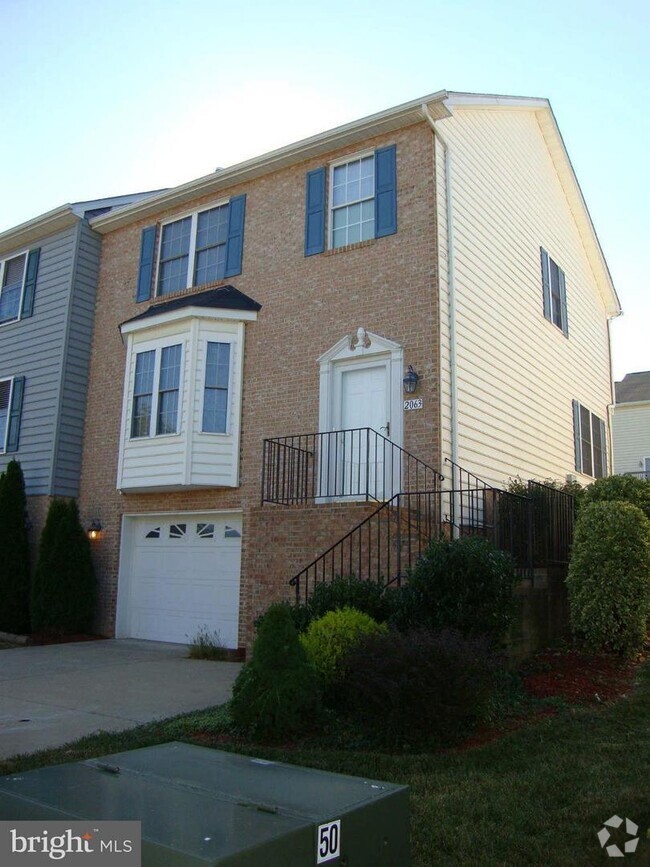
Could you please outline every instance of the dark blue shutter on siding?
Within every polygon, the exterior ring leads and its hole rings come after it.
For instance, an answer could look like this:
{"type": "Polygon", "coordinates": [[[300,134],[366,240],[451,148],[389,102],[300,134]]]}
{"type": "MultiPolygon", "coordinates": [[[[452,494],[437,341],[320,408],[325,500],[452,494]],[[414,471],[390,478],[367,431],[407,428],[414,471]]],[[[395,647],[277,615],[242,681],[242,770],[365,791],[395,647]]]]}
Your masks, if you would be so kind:
{"type": "Polygon", "coordinates": [[[561,328],[564,335],[568,337],[568,319],[566,295],[566,284],[564,272],[558,268],[559,276],[559,284],[561,308],[561,328]]]}
{"type": "Polygon", "coordinates": [[[306,182],[305,246],[304,255],[308,256],[324,252],[325,247],[325,223],[326,203],[325,199],[326,183],[326,169],[323,167],[307,172],[306,182]]]}
{"type": "Polygon", "coordinates": [[[599,419],[601,437],[602,457],[603,476],[607,476],[608,472],[607,465],[608,464],[607,457],[608,453],[607,444],[607,439],[606,426],[604,421],[599,419]]]}
{"type": "Polygon", "coordinates": [[[574,443],[575,461],[575,468],[577,472],[582,472],[582,449],[580,427],[580,406],[578,401],[574,400],[572,401],[573,411],[574,443]]]}
{"type": "Polygon", "coordinates": [[[235,276],[241,273],[242,268],[244,233],[246,194],[231,198],[229,206],[228,236],[226,250],[225,277],[235,276]]]}
{"type": "Polygon", "coordinates": [[[21,314],[21,318],[26,318],[32,316],[33,312],[35,292],[40,254],[40,249],[30,250],[28,255],[26,273],[21,314]]]}
{"type": "Polygon", "coordinates": [[[25,377],[14,377],[11,398],[11,404],[9,413],[6,452],[18,452],[20,425],[24,393],[25,377]]]}
{"type": "Polygon", "coordinates": [[[151,299],[154,264],[154,260],[156,233],[156,226],[151,226],[142,230],[141,241],[141,248],[139,270],[136,299],[137,303],[151,299]]]}
{"type": "Polygon", "coordinates": [[[549,277],[548,256],[547,252],[542,248],[540,247],[543,296],[543,307],[544,315],[547,320],[552,321],[550,287],[549,277]]]}
{"type": "Polygon", "coordinates": [[[396,153],[396,145],[378,149],[375,153],[375,237],[383,237],[395,233],[397,229],[396,153]]]}

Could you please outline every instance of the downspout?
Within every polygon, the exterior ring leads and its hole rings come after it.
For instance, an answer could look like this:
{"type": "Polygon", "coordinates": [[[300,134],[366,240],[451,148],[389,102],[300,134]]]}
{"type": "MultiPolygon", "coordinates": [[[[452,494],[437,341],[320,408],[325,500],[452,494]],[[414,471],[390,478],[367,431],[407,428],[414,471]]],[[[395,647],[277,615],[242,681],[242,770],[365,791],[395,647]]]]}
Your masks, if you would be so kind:
{"type": "Polygon", "coordinates": [[[422,104],[421,111],[424,118],[431,128],[435,138],[441,143],[444,153],[445,177],[445,198],[447,230],[446,235],[447,262],[448,270],[447,279],[449,340],[450,420],[451,458],[454,464],[458,464],[458,411],[456,361],[456,308],[455,285],[454,232],[452,198],[452,161],[449,145],[436,127],[426,104],[422,104]]]}

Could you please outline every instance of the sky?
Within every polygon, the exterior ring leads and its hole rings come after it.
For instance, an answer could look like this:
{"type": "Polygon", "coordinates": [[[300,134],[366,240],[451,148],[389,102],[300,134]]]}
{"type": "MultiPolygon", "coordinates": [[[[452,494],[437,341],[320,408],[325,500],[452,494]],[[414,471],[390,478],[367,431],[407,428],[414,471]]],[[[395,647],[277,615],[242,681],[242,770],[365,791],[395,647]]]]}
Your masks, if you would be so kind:
{"type": "Polygon", "coordinates": [[[0,0],[0,180],[0,232],[65,203],[173,186],[338,125],[442,89],[549,98],[607,259],[625,315],[612,322],[614,377],[650,368],[649,202],[650,1],[641,0],[399,0],[305,2],[301,0],[172,0],[0,0]]]}

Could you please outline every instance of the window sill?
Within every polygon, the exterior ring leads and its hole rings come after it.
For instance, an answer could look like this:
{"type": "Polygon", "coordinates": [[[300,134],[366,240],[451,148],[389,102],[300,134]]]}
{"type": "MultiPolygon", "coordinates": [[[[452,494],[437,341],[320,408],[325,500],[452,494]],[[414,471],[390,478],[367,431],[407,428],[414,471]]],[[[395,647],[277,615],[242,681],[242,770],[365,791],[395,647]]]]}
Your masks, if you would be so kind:
{"type": "Polygon", "coordinates": [[[331,256],[371,246],[375,244],[377,240],[376,238],[366,240],[335,248],[331,248],[323,252],[323,256],[331,256]]]}

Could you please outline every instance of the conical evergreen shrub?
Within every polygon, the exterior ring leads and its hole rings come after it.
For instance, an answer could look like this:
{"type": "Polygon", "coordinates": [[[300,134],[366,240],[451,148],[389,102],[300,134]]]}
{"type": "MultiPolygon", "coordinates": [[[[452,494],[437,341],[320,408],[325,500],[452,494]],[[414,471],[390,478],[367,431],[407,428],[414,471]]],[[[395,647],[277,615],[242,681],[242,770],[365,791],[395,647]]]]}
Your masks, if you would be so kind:
{"type": "Polygon", "coordinates": [[[318,675],[308,660],[294,625],[290,605],[280,603],[271,606],[259,623],[258,635],[254,644],[251,659],[242,669],[235,683],[230,707],[233,721],[253,734],[276,739],[298,734],[316,723],[320,715],[321,699],[318,675]]]}
{"type": "Polygon", "coordinates": [[[62,634],[87,633],[91,628],[95,609],[96,595],[96,583],[89,542],[80,522],[77,504],[73,501],[53,500],[50,506],[40,541],[38,559],[33,581],[31,599],[32,627],[35,632],[49,632],[62,634]]]}
{"type": "Polygon", "coordinates": [[[8,464],[6,471],[0,477],[0,630],[21,635],[29,631],[29,600],[30,592],[29,553],[26,523],[26,500],[23,474],[20,465],[15,459],[8,464]]]}

